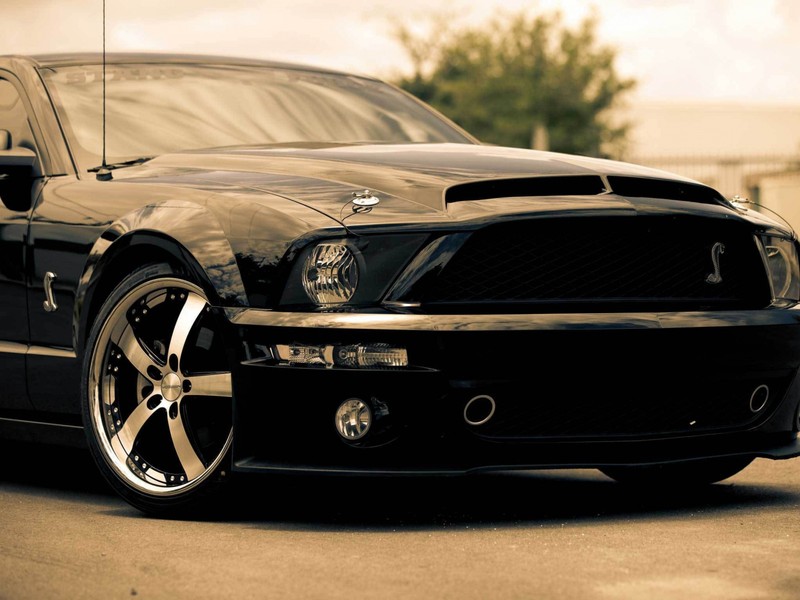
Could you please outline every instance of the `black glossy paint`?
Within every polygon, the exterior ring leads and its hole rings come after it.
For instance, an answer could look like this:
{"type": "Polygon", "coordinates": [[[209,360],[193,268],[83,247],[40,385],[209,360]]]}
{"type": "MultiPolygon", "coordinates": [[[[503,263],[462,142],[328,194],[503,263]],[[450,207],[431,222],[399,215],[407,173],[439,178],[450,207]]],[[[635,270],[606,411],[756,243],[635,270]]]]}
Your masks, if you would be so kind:
{"type": "MultiPolygon", "coordinates": [[[[53,65],[97,63],[97,55],[0,58],[0,76],[14,77],[23,90],[39,157],[41,177],[30,180],[31,206],[0,206],[0,370],[3,381],[0,415],[29,415],[33,406],[44,420],[78,414],[78,373],[92,319],[118,282],[135,267],[154,262],[178,264],[204,285],[213,304],[226,309],[232,328],[249,349],[271,340],[319,342],[337,341],[394,341],[413,347],[420,369],[409,373],[303,372],[261,363],[236,368],[237,453],[242,471],[275,468],[254,424],[269,410],[256,391],[269,388],[273,377],[298,390],[310,412],[321,408],[315,401],[327,389],[336,389],[323,408],[351,393],[373,394],[378,389],[405,402],[416,394],[432,404],[505,379],[520,394],[528,388],[528,369],[540,362],[567,381],[577,357],[591,362],[587,348],[602,354],[608,332],[629,342],[624,359],[607,354],[591,373],[633,375],[636,382],[654,373],[634,348],[643,339],[662,361],[676,359],[670,370],[679,371],[683,347],[691,347],[694,368],[722,342],[726,351],[705,366],[715,368],[728,365],[722,356],[745,361],[738,366],[770,370],[760,360],[777,361],[786,398],[758,427],[781,438],[730,446],[725,452],[783,456],[797,451],[793,441],[800,388],[792,381],[799,365],[797,314],[763,324],[764,311],[730,314],[683,314],[669,337],[670,314],[615,313],[613,318],[576,314],[557,322],[523,315],[440,316],[444,321],[429,318],[417,307],[398,307],[424,279],[434,277],[474,231],[488,224],[525,219],[592,217],[601,228],[605,218],[676,215],[735,221],[752,230],[794,234],[763,215],[734,208],[711,189],[671,174],[617,162],[476,144],[338,145],[233,148],[163,155],[143,165],[116,170],[109,182],[77,169],[38,71],[53,65]],[[358,304],[332,316],[316,313],[298,290],[298,268],[311,242],[321,239],[343,239],[378,257],[370,263],[377,269],[358,304]],[[556,189],[559,177],[575,191],[543,195],[514,191],[544,177],[556,189]],[[42,308],[44,274],[56,272],[55,291],[60,309],[52,314],[42,308]],[[353,193],[366,189],[381,198],[379,204],[368,211],[353,211],[353,193]],[[700,201],[658,195],[664,188],[701,191],[700,201]],[[513,357],[514,378],[498,356],[508,339],[513,357]],[[487,353],[491,368],[485,373],[480,351],[487,353]],[[507,190],[501,198],[490,197],[493,189],[507,190]],[[558,356],[545,355],[547,348],[556,348],[558,356]],[[592,185],[575,184],[585,175],[592,185]],[[746,352],[732,344],[751,344],[746,352]],[[296,312],[269,310],[290,307],[296,312]]],[[[321,434],[334,450],[331,467],[380,469],[380,452],[361,463],[332,436],[333,427],[321,434]]],[[[225,63],[223,59],[118,54],[111,62],[225,63]]],[[[560,464],[586,465],[591,460],[569,450],[560,464]]],[[[658,448],[657,457],[692,456],[689,445],[671,454],[658,448]]],[[[469,449],[479,456],[486,441],[467,436],[469,449]]],[[[463,457],[452,463],[465,470],[489,464],[489,457],[466,466],[463,457]]],[[[436,409],[449,428],[453,416],[446,402],[436,409]]],[[[250,66],[269,68],[272,63],[237,61],[250,66]]],[[[385,452],[391,462],[402,449],[385,452]]],[[[713,444],[693,456],[710,455],[713,444]]],[[[542,460],[533,452],[529,465],[542,460]]],[[[332,422],[323,410],[320,422],[332,422]]],[[[558,388],[551,379],[545,389],[558,388]]]]}

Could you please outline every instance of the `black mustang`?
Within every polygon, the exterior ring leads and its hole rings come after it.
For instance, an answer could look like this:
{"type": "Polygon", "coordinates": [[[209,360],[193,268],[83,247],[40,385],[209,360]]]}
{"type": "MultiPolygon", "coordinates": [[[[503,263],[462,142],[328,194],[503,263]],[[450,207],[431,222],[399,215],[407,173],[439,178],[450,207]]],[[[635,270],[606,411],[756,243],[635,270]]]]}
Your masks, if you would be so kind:
{"type": "Polygon", "coordinates": [[[85,438],[102,473],[125,499],[144,511],[175,514],[207,503],[234,473],[304,471],[388,474],[459,473],[508,468],[597,467],[619,481],[713,482],[733,475],[756,457],[787,458],[800,454],[797,436],[800,393],[800,281],[795,235],[789,228],[729,201],[701,184],[662,172],[606,160],[486,146],[403,92],[370,78],[289,65],[210,57],[111,55],[107,68],[104,125],[103,66],[95,54],[0,58],[0,432],[2,436],[65,443],[85,438]]]}

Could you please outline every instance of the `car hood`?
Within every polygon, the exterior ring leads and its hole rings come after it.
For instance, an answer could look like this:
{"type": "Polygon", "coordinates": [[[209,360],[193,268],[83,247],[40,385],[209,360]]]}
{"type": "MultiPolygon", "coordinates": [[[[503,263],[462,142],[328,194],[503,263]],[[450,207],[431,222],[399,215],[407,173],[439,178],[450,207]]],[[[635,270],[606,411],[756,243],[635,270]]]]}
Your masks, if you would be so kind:
{"type": "MultiPolygon", "coordinates": [[[[142,166],[119,172],[124,179],[208,187],[216,191],[234,189],[266,193],[298,202],[340,221],[346,213],[355,193],[368,189],[382,201],[373,210],[355,215],[350,225],[392,221],[439,220],[454,216],[445,201],[447,190],[457,185],[489,180],[593,175],[601,177],[618,176],[693,182],[666,172],[615,161],[531,150],[464,144],[346,145],[326,144],[309,147],[273,147],[214,149],[164,155],[142,166]]],[[[557,183],[546,196],[484,203],[482,212],[539,211],[556,206],[555,198],[568,194],[570,209],[633,209],[630,201],[615,195],[584,195],[561,191],[557,183]]]]}

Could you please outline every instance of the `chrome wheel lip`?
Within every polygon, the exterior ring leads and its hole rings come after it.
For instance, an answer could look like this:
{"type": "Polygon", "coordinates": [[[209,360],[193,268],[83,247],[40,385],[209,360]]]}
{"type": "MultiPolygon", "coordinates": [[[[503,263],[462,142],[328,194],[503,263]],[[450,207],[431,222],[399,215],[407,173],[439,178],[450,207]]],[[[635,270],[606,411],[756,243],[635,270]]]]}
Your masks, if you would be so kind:
{"type": "MultiPolygon", "coordinates": [[[[187,297],[192,294],[198,296],[208,307],[208,300],[203,290],[198,286],[182,279],[171,277],[160,277],[145,282],[131,289],[112,309],[103,323],[92,350],[88,379],[88,399],[94,438],[99,444],[103,458],[119,479],[136,492],[155,497],[168,497],[183,494],[197,487],[214,473],[230,449],[233,435],[232,424],[225,442],[218,454],[197,476],[188,479],[187,483],[170,485],[155,485],[136,474],[142,465],[136,462],[124,449],[117,435],[109,435],[106,428],[104,412],[106,408],[105,397],[114,402],[114,388],[104,370],[106,350],[109,344],[120,340],[127,329],[131,327],[125,315],[139,300],[160,290],[181,289],[187,291],[187,297]]],[[[186,394],[181,393],[173,401],[163,399],[168,404],[174,404],[186,394]]],[[[140,404],[148,401],[144,398],[140,404]]],[[[174,422],[168,419],[170,425],[174,422]]]]}

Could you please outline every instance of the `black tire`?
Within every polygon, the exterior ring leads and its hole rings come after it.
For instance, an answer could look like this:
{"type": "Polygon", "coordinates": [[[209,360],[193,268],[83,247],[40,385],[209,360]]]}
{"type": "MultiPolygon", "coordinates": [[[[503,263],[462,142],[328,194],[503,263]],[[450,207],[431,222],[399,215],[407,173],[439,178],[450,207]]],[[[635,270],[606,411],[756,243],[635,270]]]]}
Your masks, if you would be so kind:
{"type": "Polygon", "coordinates": [[[202,514],[215,505],[229,477],[232,434],[232,393],[230,368],[219,323],[202,288],[166,265],[152,265],[138,269],[122,281],[106,300],[92,326],[84,354],[81,397],[83,421],[91,453],[105,479],[131,505],[151,515],[177,518],[202,514]]]}
{"type": "Polygon", "coordinates": [[[604,474],[618,482],[631,485],[645,485],[653,487],[681,487],[706,485],[718,482],[728,478],[740,472],[753,461],[753,457],[740,457],[724,457],[658,465],[605,467],[600,469],[604,474]]]}

